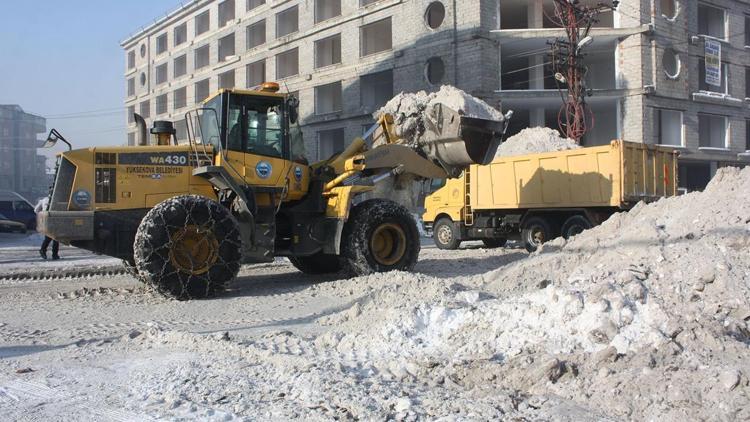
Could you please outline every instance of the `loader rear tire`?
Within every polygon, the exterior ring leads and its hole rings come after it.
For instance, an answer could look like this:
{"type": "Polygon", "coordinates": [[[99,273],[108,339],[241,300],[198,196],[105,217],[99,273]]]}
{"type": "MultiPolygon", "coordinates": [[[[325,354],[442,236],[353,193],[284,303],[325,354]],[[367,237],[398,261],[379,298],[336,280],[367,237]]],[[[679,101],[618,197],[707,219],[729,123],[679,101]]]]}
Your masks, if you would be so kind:
{"type": "Polygon", "coordinates": [[[334,273],[340,272],[342,267],[339,256],[334,255],[319,253],[314,255],[302,257],[288,257],[289,260],[295,268],[306,274],[315,275],[334,273]]]}
{"type": "Polygon", "coordinates": [[[349,218],[344,227],[342,236],[341,253],[343,267],[350,275],[361,275],[398,270],[403,271],[409,271],[413,269],[418,259],[421,246],[420,239],[416,223],[411,213],[403,206],[392,201],[381,199],[372,199],[361,203],[352,209],[349,218]]]}
{"type": "Polygon", "coordinates": [[[141,222],[135,237],[134,256],[140,279],[166,296],[182,300],[206,298],[224,290],[229,282],[234,279],[239,269],[242,246],[237,222],[228,210],[216,201],[196,195],[185,195],[168,199],[158,204],[149,211],[141,222]]]}

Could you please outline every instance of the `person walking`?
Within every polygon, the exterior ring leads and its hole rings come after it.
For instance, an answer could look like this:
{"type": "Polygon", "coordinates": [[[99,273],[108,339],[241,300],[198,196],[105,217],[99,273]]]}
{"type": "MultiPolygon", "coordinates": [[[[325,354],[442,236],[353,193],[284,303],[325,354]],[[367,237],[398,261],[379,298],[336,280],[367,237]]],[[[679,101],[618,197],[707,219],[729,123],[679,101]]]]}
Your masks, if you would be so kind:
{"type": "MultiPolygon", "coordinates": [[[[59,242],[45,235],[45,238],[43,242],[39,251],[42,258],[46,260],[47,258],[47,250],[50,243],[52,243],[52,260],[59,260],[59,242]]],[[[49,197],[44,197],[43,199],[39,200],[34,209],[37,214],[42,211],[46,211],[49,206],[49,197]]]]}

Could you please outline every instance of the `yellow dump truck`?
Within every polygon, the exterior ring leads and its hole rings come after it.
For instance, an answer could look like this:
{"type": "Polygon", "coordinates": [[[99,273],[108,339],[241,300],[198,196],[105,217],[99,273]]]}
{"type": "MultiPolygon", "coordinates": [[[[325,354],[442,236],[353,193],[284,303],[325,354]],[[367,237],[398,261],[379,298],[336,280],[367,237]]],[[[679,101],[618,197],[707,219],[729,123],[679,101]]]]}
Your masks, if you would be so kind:
{"type": "Polygon", "coordinates": [[[528,251],[534,251],[544,241],[561,236],[568,238],[602,222],[616,212],[629,209],[640,201],[652,201],[677,194],[677,153],[674,149],[616,140],[608,145],[556,152],[497,158],[489,165],[472,165],[459,178],[448,180],[426,198],[423,219],[427,230],[432,230],[435,243],[440,249],[456,249],[462,241],[481,240],[489,247],[502,247],[508,239],[521,240],[528,251]]]}

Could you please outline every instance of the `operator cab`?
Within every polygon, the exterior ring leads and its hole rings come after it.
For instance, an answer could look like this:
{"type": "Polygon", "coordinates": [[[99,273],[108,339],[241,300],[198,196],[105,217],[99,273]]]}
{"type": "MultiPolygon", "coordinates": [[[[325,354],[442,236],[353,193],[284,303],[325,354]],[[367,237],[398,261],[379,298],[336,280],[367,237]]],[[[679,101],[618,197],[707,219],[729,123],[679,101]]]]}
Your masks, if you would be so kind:
{"type": "Polygon", "coordinates": [[[266,83],[257,91],[230,89],[223,89],[207,99],[198,110],[198,118],[196,122],[188,115],[188,124],[197,144],[211,144],[215,151],[223,150],[274,158],[297,161],[304,151],[297,151],[294,146],[300,144],[291,138],[302,137],[297,124],[297,110],[298,102],[295,97],[278,93],[278,84],[266,83]]]}

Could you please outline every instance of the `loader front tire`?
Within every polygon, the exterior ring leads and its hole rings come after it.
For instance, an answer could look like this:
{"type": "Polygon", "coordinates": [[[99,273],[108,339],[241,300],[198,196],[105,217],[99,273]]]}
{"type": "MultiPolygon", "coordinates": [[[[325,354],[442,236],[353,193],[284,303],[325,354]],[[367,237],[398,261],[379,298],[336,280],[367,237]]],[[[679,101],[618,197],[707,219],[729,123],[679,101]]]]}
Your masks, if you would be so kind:
{"type": "Polygon", "coordinates": [[[341,259],[345,270],[352,275],[361,275],[398,270],[403,271],[409,271],[413,269],[418,259],[421,246],[418,230],[412,214],[404,207],[392,201],[381,199],[372,199],[359,204],[352,209],[343,230],[341,249],[341,259]]]}
{"type": "Polygon", "coordinates": [[[228,210],[216,201],[198,195],[185,195],[168,199],[158,204],[148,212],[141,222],[136,235],[134,246],[134,256],[139,278],[165,295],[181,300],[206,298],[224,290],[229,282],[234,279],[240,267],[241,251],[241,241],[237,222],[228,210]]]}
{"type": "Polygon", "coordinates": [[[311,256],[299,257],[293,256],[288,258],[294,267],[306,274],[313,275],[336,273],[340,271],[342,267],[339,256],[320,253],[311,256]]]}

